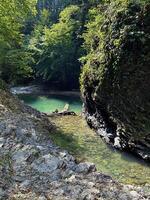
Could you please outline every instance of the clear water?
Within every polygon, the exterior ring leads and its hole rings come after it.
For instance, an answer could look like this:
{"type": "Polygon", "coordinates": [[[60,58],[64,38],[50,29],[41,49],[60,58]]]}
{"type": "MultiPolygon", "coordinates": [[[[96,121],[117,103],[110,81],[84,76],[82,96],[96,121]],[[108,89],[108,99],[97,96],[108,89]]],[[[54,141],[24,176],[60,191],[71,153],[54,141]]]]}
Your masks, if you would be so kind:
{"type": "Polygon", "coordinates": [[[64,106],[67,104],[69,104],[69,110],[73,111],[78,113],[81,112],[82,107],[82,103],[80,97],[73,95],[74,96],[64,95],[55,95],[57,94],[49,95],[45,95],[47,96],[41,95],[37,95],[25,94],[23,95],[19,95],[19,98],[25,102],[25,103],[38,110],[42,112],[48,113],[51,112],[55,111],[57,108],[59,111],[63,110],[64,106]]]}
{"type": "MultiPolygon", "coordinates": [[[[150,185],[150,165],[130,154],[124,153],[119,152],[111,148],[104,143],[100,137],[95,134],[95,132],[88,127],[84,119],[80,116],[73,116],[53,117],[49,119],[55,123],[57,128],[50,137],[56,144],[72,153],[77,159],[91,162],[95,163],[98,171],[111,175],[114,178],[123,183],[132,184],[143,185],[147,184],[150,185]]],[[[29,105],[41,111],[46,112],[50,112],[56,109],[62,109],[66,103],[69,103],[71,111],[72,110],[80,113],[82,104],[79,97],[73,97],[60,95],[46,96],[42,96],[24,95],[19,97],[29,105]]]]}
{"type": "MultiPolygon", "coordinates": [[[[80,160],[91,162],[95,164],[98,171],[105,173],[111,176],[120,182],[127,184],[143,185],[147,184],[150,185],[150,165],[142,160],[137,158],[131,154],[123,152],[118,151],[115,149],[109,147],[100,137],[96,135],[94,131],[90,129],[84,119],[80,116],[65,116],[61,117],[54,117],[49,120],[54,122],[58,128],[56,132],[50,136],[56,144],[67,150],[80,160]]],[[[149,189],[150,191],[150,186],[149,189]]]]}

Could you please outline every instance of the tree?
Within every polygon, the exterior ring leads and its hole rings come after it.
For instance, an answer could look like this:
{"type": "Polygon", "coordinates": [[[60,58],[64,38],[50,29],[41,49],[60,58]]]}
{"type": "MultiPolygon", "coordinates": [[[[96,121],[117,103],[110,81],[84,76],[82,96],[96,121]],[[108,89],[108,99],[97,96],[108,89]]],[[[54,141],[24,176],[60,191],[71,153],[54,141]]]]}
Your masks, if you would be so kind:
{"type": "Polygon", "coordinates": [[[35,12],[34,5],[35,7],[36,0],[1,0],[0,5],[0,76],[8,82],[11,82],[13,78],[17,79],[17,73],[20,79],[20,74],[22,77],[27,76],[27,74],[31,72],[31,68],[30,70],[27,61],[29,56],[26,51],[22,46],[23,42],[23,36],[22,31],[25,20],[27,19],[28,15],[35,12]]]}
{"type": "Polygon", "coordinates": [[[64,87],[68,86],[72,87],[78,84],[78,78],[80,69],[80,65],[78,61],[79,55],[78,43],[80,27],[81,27],[81,11],[79,7],[74,5],[75,6],[70,6],[63,10],[60,14],[60,18],[58,23],[54,24],[49,28],[45,27],[44,31],[44,35],[42,36],[43,42],[36,50],[35,55],[38,51],[40,58],[37,60],[35,68],[37,75],[41,77],[45,80],[61,83],[64,87]]]}

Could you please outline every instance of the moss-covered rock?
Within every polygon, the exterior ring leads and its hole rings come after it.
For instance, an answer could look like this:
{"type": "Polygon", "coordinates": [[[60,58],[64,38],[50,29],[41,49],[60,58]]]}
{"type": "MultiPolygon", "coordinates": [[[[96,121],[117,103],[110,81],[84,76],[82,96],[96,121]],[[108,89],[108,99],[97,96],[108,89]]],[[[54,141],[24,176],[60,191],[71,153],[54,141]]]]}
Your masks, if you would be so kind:
{"type": "MultiPolygon", "coordinates": [[[[94,33],[92,34],[90,44],[92,49],[88,52],[88,56],[84,58],[86,62],[81,77],[81,88],[85,106],[85,111],[88,122],[97,129],[100,134],[104,136],[107,141],[112,143],[119,148],[130,150],[137,153],[145,159],[150,159],[150,94],[149,90],[150,82],[150,4],[148,3],[144,5],[129,3],[122,6],[111,3],[113,4],[99,9],[99,13],[94,17],[94,22],[88,25],[88,30],[85,36],[90,35],[90,29],[93,23],[95,27],[94,33]],[[106,135],[99,130],[104,129],[107,133],[106,135]]],[[[85,45],[89,46],[89,43],[86,41],[85,45]]]]}

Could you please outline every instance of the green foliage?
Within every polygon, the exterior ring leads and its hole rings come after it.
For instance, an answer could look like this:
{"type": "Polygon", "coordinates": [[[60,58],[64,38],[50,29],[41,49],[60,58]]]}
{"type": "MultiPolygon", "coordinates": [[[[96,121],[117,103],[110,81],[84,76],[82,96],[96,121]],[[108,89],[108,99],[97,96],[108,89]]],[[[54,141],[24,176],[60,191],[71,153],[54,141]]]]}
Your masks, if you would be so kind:
{"type": "Polygon", "coordinates": [[[32,12],[35,12],[34,7],[35,2],[36,4],[36,0],[1,0],[0,5],[0,38],[10,43],[14,43],[16,40],[18,43],[18,38],[19,40],[21,36],[20,33],[20,29],[22,26],[28,14],[32,7],[32,12]]]}
{"type": "MultiPolygon", "coordinates": [[[[114,50],[115,48],[119,48],[120,42],[121,37],[120,37],[119,33],[115,32],[117,36],[113,39],[109,41],[109,35],[110,37],[114,33],[116,28],[111,26],[111,22],[115,20],[117,16],[121,15],[121,13],[128,9],[128,5],[129,5],[131,1],[129,0],[116,0],[112,1],[104,1],[104,3],[90,9],[88,15],[88,22],[86,26],[86,30],[84,34],[83,32],[84,44],[83,46],[86,50],[86,56],[85,56],[80,59],[83,65],[84,65],[83,70],[81,74],[80,81],[81,89],[84,93],[84,88],[88,83],[97,82],[101,83],[105,73],[106,73],[108,68],[107,64],[109,64],[107,62],[111,56],[111,52],[115,54],[114,50]],[[106,48],[106,42],[107,43],[108,47],[110,42],[110,47],[106,48]],[[89,74],[89,70],[91,74],[90,76],[89,74]],[[86,76],[88,77],[88,82],[86,77],[86,76]],[[112,52],[111,50],[112,47],[112,52]]],[[[117,64],[117,62],[118,58],[115,58],[117,64]]]]}
{"type": "Polygon", "coordinates": [[[150,48],[150,39],[149,35],[150,31],[150,11],[149,13],[150,5],[145,1],[141,1],[141,3],[137,3],[132,1],[118,1],[117,0],[94,8],[89,11],[89,19],[87,25],[87,29],[83,35],[85,41],[84,48],[86,49],[87,55],[82,58],[83,68],[80,80],[82,93],[87,101],[87,108],[92,114],[95,112],[100,113],[104,119],[105,123],[109,123],[112,128],[112,122],[116,123],[120,129],[121,134],[127,133],[132,135],[134,138],[138,139],[147,134],[149,114],[146,110],[149,110],[149,103],[150,98],[149,91],[149,72],[150,54],[149,56],[150,48]]]}
{"type": "Polygon", "coordinates": [[[85,28],[84,26],[87,20],[86,16],[90,6],[96,5],[100,2],[98,0],[86,1],[73,1],[69,0],[57,1],[52,1],[48,0],[42,1],[38,0],[38,5],[39,13],[40,13],[38,22],[36,24],[29,41],[29,49],[33,56],[35,61],[35,65],[33,67],[34,72],[36,73],[36,77],[40,77],[43,81],[47,81],[57,83],[61,83],[60,85],[64,87],[69,86],[70,88],[78,86],[78,82],[80,70],[80,64],[79,59],[83,53],[82,42],[83,44],[83,39],[81,36],[85,28]],[[49,14],[44,22],[42,21],[43,11],[51,14],[49,14]],[[60,12],[65,6],[66,8],[61,12],[60,12]],[[59,11],[60,13],[59,18],[58,15],[59,11]],[[67,5],[71,4],[71,6],[67,5]]]}
{"type": "MultiPolygon", "coordinates": [[[[81,14],[79,6],[69,6],[60,13],[60,18],[58,23],[54,24],[49,28],[44,26],[44,33],[37,39],[32,38],[30,41],[30,48],[34,55],[36,61],[35,70],[38,76],[42,77],[44,81],[45,80],[61,83],[61,85],[65,87],[67,84],[78,83],[79,67],[79,61],[78,63],[79,53],[78,42],[81,23],[80,16],[81,14]],[[41,44],[39,46],[39,40],[41,40],[41,44]]],[[[71,87],[71,85],[67,85],[69,86],[71,87]]]]}
{"type": "Polygon", "coordinates": [[[82,1],[78,0],[38,0],[37,8],[38,10],[38,16],[40,19],[42,11],[45,9],[50,13],[49,20],[54,23],[56,23],[58,20],[60,12],[68,6],[71,5],[78,5],[82,3],[82,1]]]}
{"type": "MultiPolygon", "coordinates": [[[[118,13],[127,8],[127,7],[131,0],[116,0],[112,1],[104,0],[103,1],[99,0],[56,0],[32,0],[1,0],[0,5],[0,77],[4,79],[8,82],[17,82],[17,81],[31,76],[32,71],[37,78],[40,78],[44,81],[63,83],[60,85],[67,85],[73,87],[78,85],[78,78],[80,70],[80,65],[79,58],[82,56],[80,60],[83,64],[86,63],[86,73],[93,71],[97,72],[96,61],[103,63],[105,61],[104,48],[106,36],[106,32],[111,30],[105,30],[105,26],[109,25],[109,20],[103,28],[103,24],[107,16],[106,9],[110,4],[109,11],[114,17],[115,7],[118,13]],[[91,64],[94,65],[92,69],[88,68],[91,64]],[[83,46],[83,40],[85,41],[83,46]]],[[[113,41],[113,45],[119,47],[120,43],[120,38],[115,38],[113,41]]],[[[139,1],[143,3],[149,2],[146,0],[139,1]]],[[[101,69],[101,74],[105,71],[101,69]]],[[[83,82],[82,77],[80,82],[83,82]]]]}
{"type": "Polygon", "coordinates": [[[27,65],[27,61],[28,57],[26,52],[22,46],[23,38],[22,30],[25,21],[28,17],[28,15],[35,12],[34,6],[36,2],[36,0],[2,0],[0,3],[0,77],[4,79],[8,82],[13,80],[13,82],[15,82],[18,76],[20,80],[20,78],[26,77],[28,73],[32,72],[31,71],[27,65]]]}
{"type": "Polygon", "coordinates": [[[85,1],[79,0],[74,1],[70,0],[60,0],[56,1],[50,0],[38,0],[37,5],[37,13],[34,6],[37,0],[7,0],[3,0],[0,4],[0,75],[7,83],[14,83],[20,80],[31,76],[32,72],[34,72],[35,76],[43,79],[43,81],[51,81],[60,83],[65,86],[74,87],[78,86],[78,80],[80,68],[80,64],[78,60],[81,55],[82,51],[81,45],[83,40],[81,37],[86,19],[86,14],[90,5],[98,5],[98,0],[85,1]]]}
{"type": "Polygon", "coordinates": [[[32,59],[30,53],[28,53],[25,49],[19,48],[21,49],[12,49],[12,48],[5,52],[5,57],[4,55],[3,61],[1,64],[2,69],[1,71],[1,75],[3,79],[4,80],[9,83],[13,83],[12,84],[17,82],[21,82],[22,79],[29,78],[32,74],[32,70],[30,66],[30,63],[32,59]]]}

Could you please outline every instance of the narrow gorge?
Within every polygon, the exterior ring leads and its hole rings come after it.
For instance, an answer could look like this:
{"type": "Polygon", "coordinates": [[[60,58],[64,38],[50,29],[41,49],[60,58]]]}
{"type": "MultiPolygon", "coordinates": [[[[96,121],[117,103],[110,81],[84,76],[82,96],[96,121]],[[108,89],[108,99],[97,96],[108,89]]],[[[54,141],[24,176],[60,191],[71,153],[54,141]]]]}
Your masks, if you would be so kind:
{"type": "Polygon", "coordinates": [[[51,0],[5,0],[0,2],[0,200],[150,200],[150,73],[150,0],[51,0]]]}
{"type": "Polygon", "coordinates": [[[143,186],[137,186],[125,184],[122,184],[114,180],[109,176],[96,171],[96,167],[93,163],[85,162],[79,162],[65,150],[57,146],[52,142],[51,137],[55,138],[55,124],[50,122],[46,115],[22,103],[6,89],[4,85],[0,91],[0,156],[0,199],[5,200],[48,200],[52,199],[61,200],[59,199],[67,200],[88,199],[86,200],[102,199],[111,200],[115,199],[144,200],[150,198],[150,186],[147,184],[143,186]]]}

